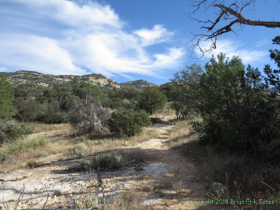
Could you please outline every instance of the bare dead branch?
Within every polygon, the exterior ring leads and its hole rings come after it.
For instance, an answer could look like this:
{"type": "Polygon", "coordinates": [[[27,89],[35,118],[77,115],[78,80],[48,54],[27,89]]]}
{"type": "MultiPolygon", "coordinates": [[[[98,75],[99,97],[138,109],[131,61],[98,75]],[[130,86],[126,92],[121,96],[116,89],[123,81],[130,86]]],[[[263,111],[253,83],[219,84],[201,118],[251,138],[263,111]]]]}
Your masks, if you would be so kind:
{"type": "MultiPolygon", "coordinates": [[[[243,16],[241,15],[240,11],[236,11],[230,8],[220,4],[216,4],[213,6],[221,8],[224,13],[229,13],[234,16],[238,18],[238,21],[235,23],[239,23],[247,25],[256,26],[263,26],[271,28],[276,28],[280,27],[280,22],[270,21],[253,21],[249,19],[247,19],[243,16]]],[[[247,5],[248,7],[248,4],[247,5]]]]}
{"type": "Polygon", "coordinates": [[[18,201],[16,207],[13,209],[16,210],[18,206],[23,194],[25,190],[25,186],[23,183],[23,189],[19,197],[18,196],[18,201]]]}
{"type": "Polygon", "coordinates": [[[45,203],[44,204],[42,209],[44,209],[48,201],[49,197],[49,193],[45,184],[45,190],[47,193],[47,198],[45,203]]]}
{"type": "Polygon", "coordinates": [[[8,206],[4,200],[4,196],[3,194],[3,199],[2,203],[3,203],[5,209],[8,210],[9,210],[8,206]]]}
{"type": "Polygon", "coordinates": [[[256,0],[235,0],[230,6],[226,6],[224,0],[192,0],[192,4],[190,6],[194,8],[193,12],[187,15],[191,19],[203,24],[201,28],[203,29],[207,29],[208,35],[207,33],[200,35],[194,33],[194,39],[191,40],[192,44],[196,38],[196,43],[192,45],[192,48],[197,48],[203,54],[200,58],[204,56],[206,52],[216,49],[217,43],[217,38],[222,35],[227,33],[232,32],[236,34],[231,28],[237,24],[241,25],[257,26],[261,26],[269,28],[280,28],[280,21],[268,21],[256,20],[258,21],[247,19],[242,14],[244,9],[252,6],[254,10],[256,0]],[[210,20],[200,20],[191,16],[200,9],[203,5],[207,11],[210,7],[217,8],[220,12],[216,13],[217,17],[214,21],[210,20]],[[208,39],[212,39],[212,43],[209,48],[205,50],[200,47],[200,42],[210,40],[208,39]],[[223,26],[216,29],[214,28],[220,23],[224,20],[224,21],[233,20],[229,23],[227,23],[223,26]]]}

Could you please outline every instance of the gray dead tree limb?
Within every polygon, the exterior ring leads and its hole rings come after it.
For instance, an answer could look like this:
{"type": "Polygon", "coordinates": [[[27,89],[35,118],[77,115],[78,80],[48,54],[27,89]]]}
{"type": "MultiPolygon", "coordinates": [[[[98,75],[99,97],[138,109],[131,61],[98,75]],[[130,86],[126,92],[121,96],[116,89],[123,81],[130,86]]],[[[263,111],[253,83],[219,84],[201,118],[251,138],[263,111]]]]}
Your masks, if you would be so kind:
{"type": "MultiPolygon", "coordinates": [[[[193,12],[185,15],[191,19],[196,21],[201,24],[202,24],[201,29],[206,29],[207,31],[202,34],[196,34],[192,33],[194,36],[191,41],[193,49],[198,48],[202,54],[202,58],[205,54],[205,53],[217,48],[217,43],[218,37],[224,34],[231,32],[235,33],[232,26],[238,25],[261,26],[269,28],[280,28],[280,21],[275,21],[251,20],[246,18],[242,13],[245,8],[251,8],[251,10],[254,10],[256,0],[234,0],[230,1],[218,0],[192,0],[192,4],[190,6],[194,8],[193,12]],[[216,8],[218,11],[214,20],[202,20],[194,18],[193,16],[198,10],[202,10],[204,6],[205,12],[211,8],[216,8]],[[203,49],[201,46],[201,41],[207,41],[211,39],[211,43],[208,49],[203,49]],[[226,6],[226,2],[232,3],[228,6],[226,6]]],[[[280,2],[274,6],[278,6],[280,2]]]]}

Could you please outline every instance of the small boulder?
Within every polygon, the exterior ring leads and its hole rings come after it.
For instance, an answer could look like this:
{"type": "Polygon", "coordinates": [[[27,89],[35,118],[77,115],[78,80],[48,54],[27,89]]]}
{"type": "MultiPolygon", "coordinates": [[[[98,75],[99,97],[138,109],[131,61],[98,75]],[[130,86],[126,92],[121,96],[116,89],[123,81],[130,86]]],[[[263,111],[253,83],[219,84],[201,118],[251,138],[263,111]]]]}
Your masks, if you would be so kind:
{"type": "Polygon", "coordinates": [[[138,171],[142,171],[144,169],[140,166],[138,166],[133,168],[135,169],[133,170],[138,171]]]}

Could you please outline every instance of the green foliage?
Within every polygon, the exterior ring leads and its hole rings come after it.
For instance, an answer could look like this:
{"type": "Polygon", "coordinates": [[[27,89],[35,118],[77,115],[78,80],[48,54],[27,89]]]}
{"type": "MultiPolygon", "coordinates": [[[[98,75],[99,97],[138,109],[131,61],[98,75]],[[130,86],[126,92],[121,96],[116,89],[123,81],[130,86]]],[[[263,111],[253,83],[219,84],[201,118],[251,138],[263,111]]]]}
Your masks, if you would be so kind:
{"type": "Polygon", "coordinates": [[[77,96],[68,94],[68,95],[65,94],[60,100],[60,106],[61,110],[65,111],[69,111],[71,106],[74,104],[75,104],[80,107],[83,107],[83,104],[81,99],[77,96]]]}
{"type": "Polygon", "coordinates": [[[32,132],[29,128],[28,129],[24,123],[19,123],[15,120],[11,120],[7,121],[0,121],[0,143],[9,142],[13,142],[18,139],[21,138],[22,138],[26,135],[32,133],[32,132]]]}
{"type": "Polygon", "coordinates": [[[5,76],[2,74],[0,74],[0,119],[8,119],[16,113],[16,109],[13,105],[14,99],[14,89],[10,83],[7,80],[6,76],[5,76]]]}
{"type": "Polygon", "coordinates": [[[120,134],[124,134],[128,136],[133,136],[136,134],[141,132],[143,126],[147,126],[151,125],[151,120],[150,122],[149,114],[147,113],[143,110],[135,111],[132,109],[126,109],[120,108],[120,109],[112,113],[112,117],[108,121],[108,123],[107,123],[109,127],[111,132],[114,132],[120,134]]]}
{"type": "Polygon", "coordinates": [[[105,107],[109,107],[112,109],[118,108],[121,107],[128,109],[131,108],[135,109],[136,107],[137,102],[139,99],[140,94],[141,96],[141,90],[138,89],[132,86],[133,87],[127,86],[123,87],[118,89],[116,88],[109,90],[107,90],[103,91],[104,96],[102,104],[105,107]],[[128,102],[128,103],[126,102],[127,100],[128,102]]]}
{"type": "Polygon", "coordinates": [[[79,156],[82,156],[83,151],[86,149],[86,145],[83,143],[78,143],[78,145],[77,143],[73,149],[72,148],[72,153],[79,156]]]}
{"type": "Polygon", "coordinates": [[[202,75],[203,71],[200,65],[194,64],[190,66],[186,66],[186,69],[180,71],[174,74],[174,79],[171,79],[172,83],[170,83],[166,94],[168,98],[172,101],[171,107],[176,111],[177,119],[186,119],[191,118],[199,113],[198,109],[197,104],[200,98],[198,94],[199,90],[199,81],[202,75]]]}
{"type": "Polygon", "coordinates": [[[54,102],[41,104],[40,109],[39,107],[36,119],[38,121],[46,123],[63,123],[67,122],[67,117],[65,113],[60,112],[59,105],[57,101],[54,102]]]}
{"type": "Polygon", "coordinates": [[[16,118],[24,121],[34,121],[37,117],[37,116],[40,111],[40,103],[37,101],[31,99],[29,100],[25,100],[17,99],[15,102],[15,104],[17,108],[18,111],[16,115],[16,118]]]}
{"type": "Polygon", "coordinates": [[[81,82],[79,89],[77,91],[77,96],[81,99],[86,102],[86,94],[88,98],[89,97],[91,97],[89,96],[96,98],[101,99],[102,95],[102,93],[99,88],[89,83],[83,82],[82,84],[81,82]]]}
{"type": "Polygon", "coordinates": [[[27,81],[26,83],[17,85],[14,90],[14,93],[15,99],[29,100],[34,98],[38,98],[39,96],[43,94],[43,92],[46,88],[46,87],[39,85],[31,81],[27,81]]]}
{"type": "Polygon", "coordinates": [[[91,162],[91,166],[95,169],[98,169],[98,166],[101,170],[101,168],[106,169],[104,168],[113,169],[118,169],[120,167],[122,159],[123,158],[122,155],[111,154],[109,155],[104,155],[100,154],[93,158],[91,162]]]}
{"type": "Polygon", "coordinates": [[[44,137],[42,136],[40,137],[31,138],[19,139],[12,142],[7,142],[1,145],[0,150],[0,157],[1,161],[2,161],[6,160],[9,156],[13,155],[26,151],[30,148],[34,149],[38,147],[43,147],[48,144],[49,141],[44,137]]]}
{"type": "Polygon", "coordinates": [[[81,98],[78,97],[79,94],[83,94],[81,92],[80,84],[72,83],[74,84],[67,83],[64,83],[57,85],[52,88],[45,88],[42,94],[37,97],[35,99],[41,103],[53,103],[58,102],[60,110],[63,111],[69,111],[70,108],[72,104],[76,104],[80,106],[82,106],[82,102],[81,98]]]}
{"type": "Polygon", "coordinates": [[[83,206],[83,210],[84,208],[87,209],[98,206],[98,197],[95,195],[91,195],[89,196],[85,199],[82,201],[83,206]]]}
{"type": "Polygon", "coordinates": [[[167,101],[167,100],[166,96],[162,93],[161,93],[157,87],[153,87],[144,91],[141,95],[138,103],[139,109],[143,109],[148,113],[152,114],[156,111],[164,107],[167,101]]]}
{"type": "MultiPolygon", "coordinates": [[[[278,89],[279,92],[280,90],[280,81],[279,77],[280,69],[280,51],[277,49],[272,50],[271,48],[270,53],[270,58],[275,61],[276,65],[277,63],[278,71],[277,69],[273,70],[272,69],[270,65],[266,65],[264,71],[267,76],[265,79],[266,81],[266,85],[272,85],[278,89]]],[[[280,36],[276,36],[272,41],[273,41],[273,45],[274,44],[280,45],[280,36]]]]}
{"type": "Polygon", "coordinates": [[[276,111],[275,103],[264,100],[255,93],[263,93],[265,85],[261,83],[259,69],[253,69],[250,65],[247,69],[247,73],[245,75],[245,69],[240,59],[236,57],[229,61],[224,54],[219,54],[216,61],[214,57],[205,65],[206,71],[200,81],[200,91],[199,93],[202,97],[198,106],[204,122],[195,124],[196,129],[200,134],[200,143],[205,144],[219,144],[227,146],[233,150],[245,150],[249,148],[257,149],[263,145],[267,144],[275,137],[278,118],[276,111]]]}
{"type": "Polygon", "coordinates": [[[89,162],[85,160],[82,160],[78,163],[80,163],[80,167],[85,170],[88,170],[89,164],[89,162]]]}

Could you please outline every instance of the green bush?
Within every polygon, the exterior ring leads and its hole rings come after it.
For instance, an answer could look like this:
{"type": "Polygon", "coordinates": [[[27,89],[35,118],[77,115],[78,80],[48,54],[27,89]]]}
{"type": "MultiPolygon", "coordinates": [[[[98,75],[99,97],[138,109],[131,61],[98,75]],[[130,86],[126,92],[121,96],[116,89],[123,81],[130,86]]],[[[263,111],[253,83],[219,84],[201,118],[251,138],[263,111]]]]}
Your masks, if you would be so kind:
{"type": "Polygon", "coordinates": [[[151,120],[148,113],[147,113],[143,110],[135,111],[132,109],[126,109],[120,108],[120,109],[112,113],[112,118],[108,120],[108,125],[111,132],[114,132],[118,134],[124,134],[128,136],[133,136],[138,133],[142,132],[142,127],[151,125],[151,120]]]}
{"type": "Polygon", "coordinates": [[[15,141],[15,140],[23,137],[28,134],[31,134],[32,132],[29,128],[28,129],[24,123],[19,123],[15,120],[10,120],[8,121],[1,121],[0,124],[0,143],[15,141]]]}
{"type": "Polygon", "coordinates": [[[87,209],[89,209],[89,208],[98,206],[98,197],[95,195],[91,195],[89,196],[85,199],[82,201],[83,206],[87,209]]]}
{"type": "Polygon", "coordinates": [[[40,105],[39,107],[39,102],[36,101],[31,99],[32,100],[27,100],[17,99],[15,103],[16,107],[18,111],[16,115],[16,118],[24,121],[34,121],[37,117],[39,111],[40,105]]]}
{"type": "Polygon", "coordinates": [[[214,57],[205,65],[206,71],[202,76],[199,84],[200,88],[199,93],[203,98],[198,105],[203,121],[202,125],[194,123],[194,127],[199,133],[199,139],[201,144],[207,144],[220,146],[224,148],[227,147],[234,151],[243,152],[249,149],[255,152],[262,147],[267,145],[279,135],[279,118],[277,114],[278,106],[273,100],[269,101],[264,99],[260,95],[265,94],[265,86],[262,82],[261,74],[258,70],[253,68],[249,65],[245,74],[245,68],[241,61],[238,57],[234,57],[230,60],[223,54],[219,54],[216,60],[214,57]]]}
{"type": "Polygon", "coordinates": [[[163,108],[165,105],[167,101],[167,97],[162,93],[158,90],[160,89],[156,87],[152,87],[144,91],[141,95],[138,103],[139,109],[144,109],[147,113],[152,114],[156,111],[163,108]]]}
{"type": "Polygon", "coordinates": [[[119,168],[122,160],[122,155],[114,155],[116,154],[104,155],[100,154],[92,159],[91,164],[94,169],[103,168],[115,169],[119,168]]]}
{"type": "Polygon", "coordinates": [[[170,107],[176,111],[177,119],[193,119],[199,112],[197,104],[200,98],[198,93],[200,88],[199,85],[199,81],[203,73],[203,71],[200,65],[193,64],[190,66],[186,66],[186,69],[182,70],[174,74],[174,79],[170,80],[173,82],[168,84],[166,94],[168,98],[172,103],[170,107]]]}
{"type": "Polygon", "coordinates": [[[0,148],[0,157],[1,161],[2,161],[6,160],[9,156],[24,152],[25,151],[26,151],[30,148],[34,149],[38,147],[43,147],[48,144],[48,140],[43,136],[40,137],[26,138],[14,141],[15,142],[10,142],[2,144],[0,148]]]}
{"type": "Polygon", "coordinates": [[[76,145],[75,146],[72,150],[73,153],[79,156],[82,156],[82,152],[86,149],[86,145],[83,143],[79,143],[76,145]]]}
{"type": "Polygon", "coordinates": [[[89,166],[89,162],[85,160],[83,160],[78,163],[80,163],[80,167],[85,170],[87,170],[89,166]]]}
{"type": "Polygon", "coordinates": [[[9,119],[13,116],[14,116],[17,110],[16,109],[13,105],[14,99],[14,89],[12,85],[8,82],[6,76],[2,74],[0,74],[0,119],[9,119]]]}
{"type": "Polygon", "coordinates": [[[67,122],[66,114],[64,113],[60,113],[58,112],[54,114],[53,121],[55,123],[63,123],[67,122]]]}
{"type": "Polygon", "coordinates": [[[55,112],[57,113],[47,113],[43,111],[39,111],[36,120],[39,121],[47,123],[63,123],[67,122],[67,118],[65,113],[55,112]]]}

